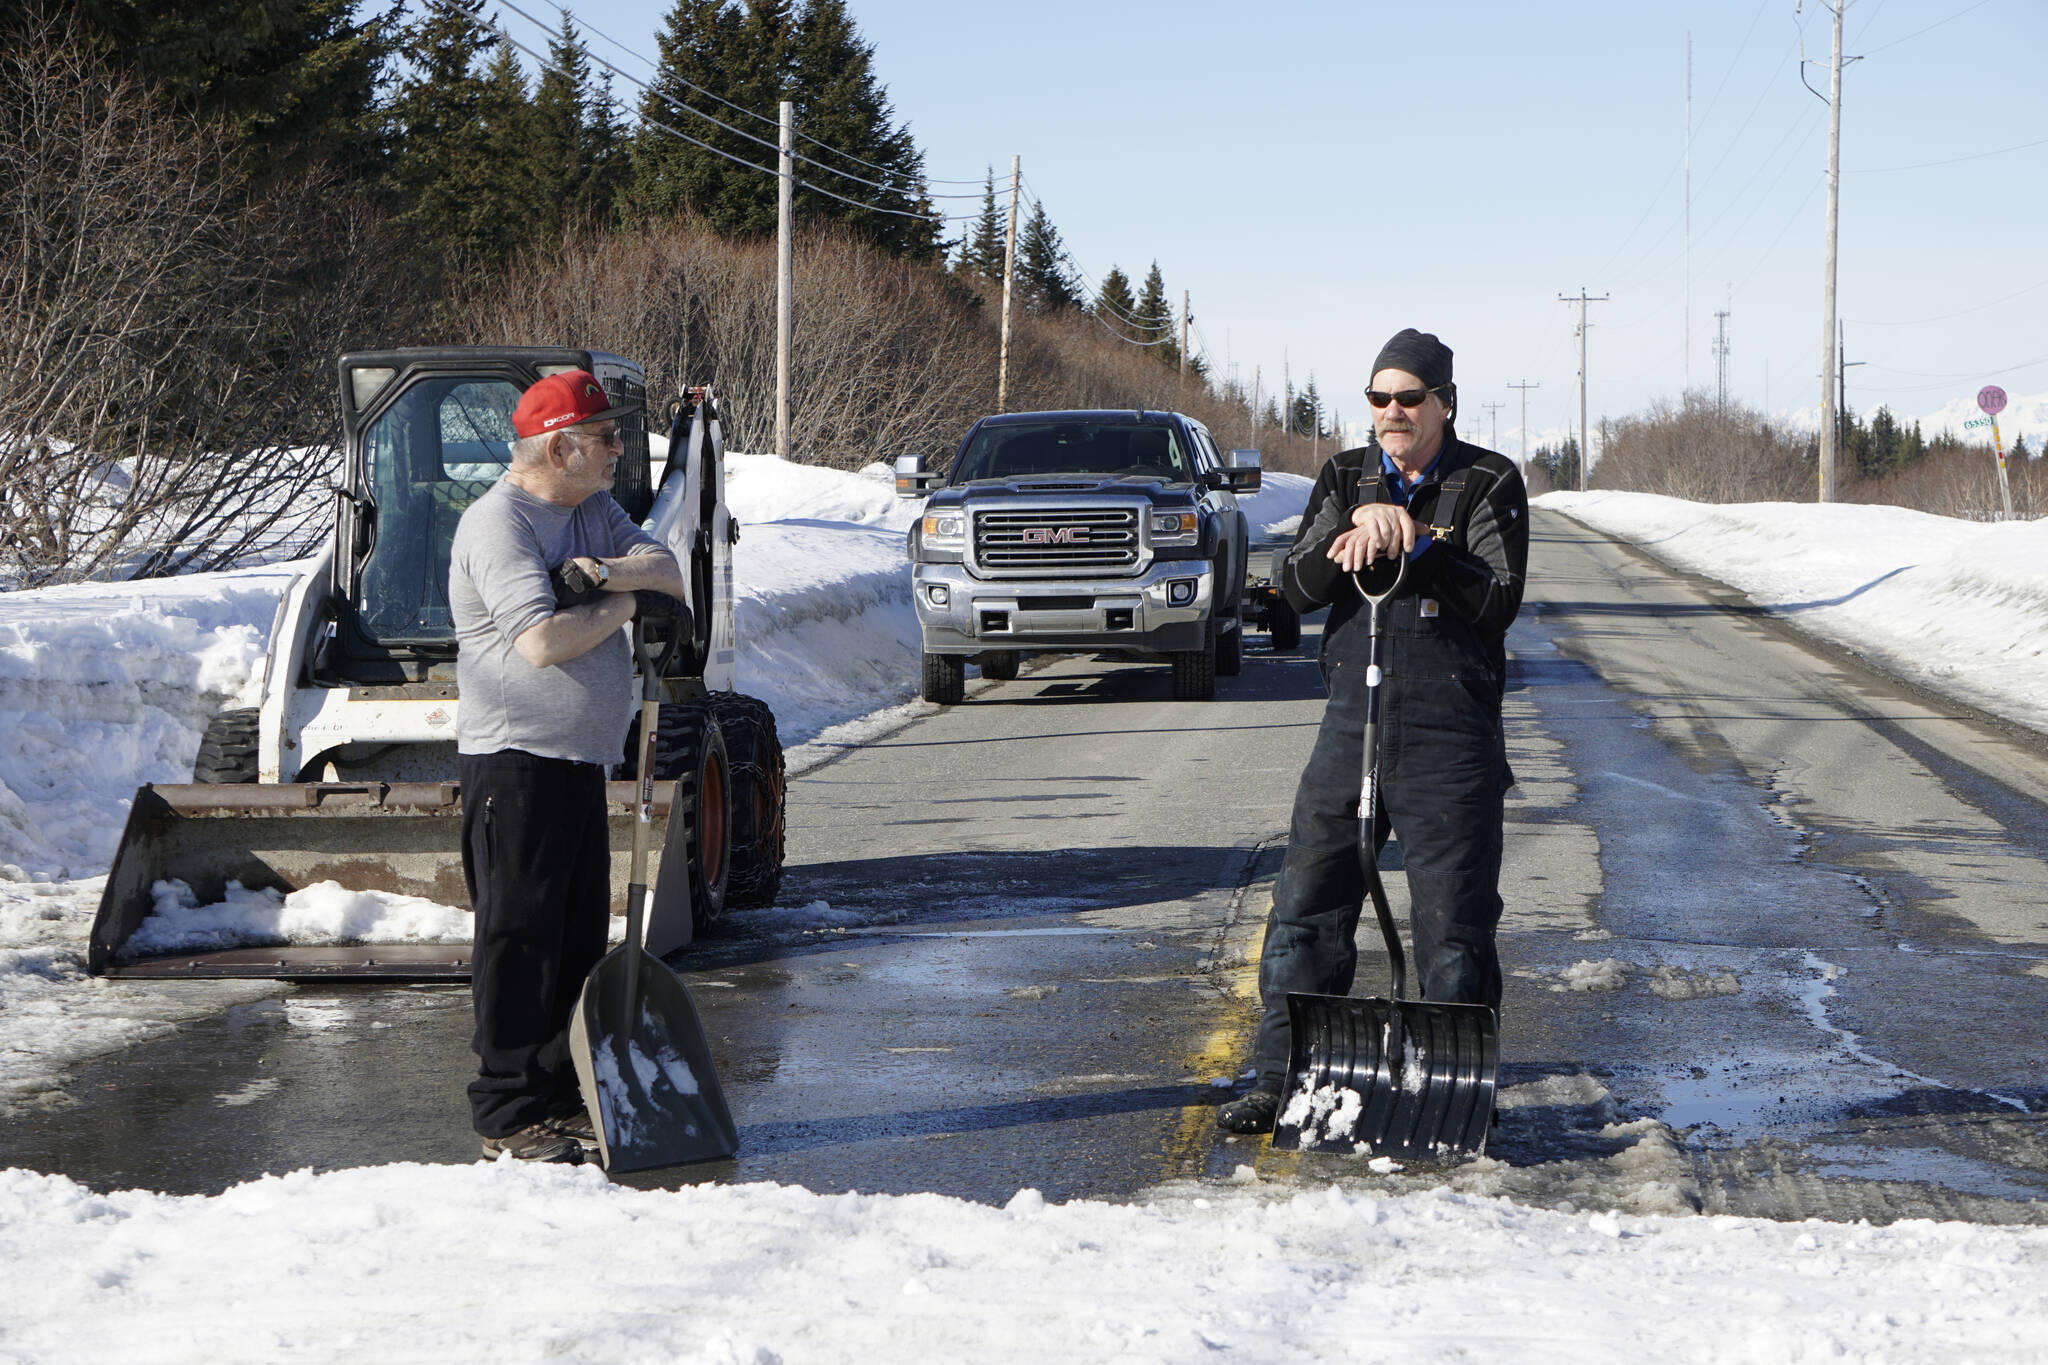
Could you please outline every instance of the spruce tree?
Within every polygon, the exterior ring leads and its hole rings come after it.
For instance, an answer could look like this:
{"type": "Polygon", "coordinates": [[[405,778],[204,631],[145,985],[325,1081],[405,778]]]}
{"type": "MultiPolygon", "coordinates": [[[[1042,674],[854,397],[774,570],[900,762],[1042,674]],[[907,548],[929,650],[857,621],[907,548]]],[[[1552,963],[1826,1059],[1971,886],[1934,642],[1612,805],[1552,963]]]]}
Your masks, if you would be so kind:
{"type": "Polygon", "coordinates": [[[572,219],[576,224],[605,225],[616,221],[631,175],[630,140],[617,118],[618,106],[611,86],[611,72],[605,71],[590,88],[586,106],[584,178],[572,209],[572,219]]]}
{"type": "Polygon", "coordinates": [[[932,260],[943,252],[941,225],[931,207],[920,153],[906,127],[895,125],[885,92],[873,73],[873,48],[861,38],[842,0],[811,0],[798,11],[790,0],[675,0],[658,42],[660,57],[634,146],[630,206],[640,218],[694,212],[723,234],[758,237],[776,230],[778,178],[691,145],[654,125],[660,122],[771,173],[778,160],[778,104],[790,100],[797,131],[794,208],[799,220],[842,222],[891,251],[932,260]],[[696,109],[751,136],[732,133],[688,111],[696,109]]]}
{"type": "Polygon", "coordinates": [[[1104,324],[1119,335],[1130,337],[1135,334],[1131,319],[1136,316],[1136,301],[1132,293],[1128,277],[1113,264],[1103,281],[1094,305],[1094,312],[1104,324]]]}
{"type": "Polygon", "coordinates": [[[573,227],[583,187],[590,170],[587,161],[586,91],[590,81],[589,65],[568,10],[560,11],[560,36],[549,43],[549,62],[540,75],[533,101],[528,159],[535,172],[534,210],[543,217],[542,235],[552,239],[573,227]]]}
{"type": "MultiPolygon", "coordinates": [[[[354,16],[360,0],[77,0],[70,8],[82,32],[117,63],[149,80],[190,113],[226,120],[248,144],[259,187],[318,168],[338,172],[346,182],[364,182],[378,173],[383,146],[376,102],[376,90],[399,33],[395,10],[358,22],[354,16]]],[[[0,18],[0,41],[13,23],[32,14],[30,6],[0,18]]]]}
{"type": "Polygon", "coordinates": [[[999,281],[1003,275],[1006,250],[1006,209],[998,206],[993,171],[991,166],[988,172],[982,209],[963,245],[963,266],[989,279],[999,281]]]}
{"type": "Polygon", "coordinates": [[[634,215],[644,218],[667,217],[694,211],[708,218],[731,176],[748,176],[774,182],[673,135],[680,132],[757,164],[771,164],[773,153],[719,128],[689,111],[698,109],[721,121],[772,141],[774,129],[716,103],[691,87],[724,91],[728,63],[736,53],[739,14],[724,0],[676,0],[657,39],[658,65],[640,102],[640,127],[632,142],[629,200],[634,215]]]}
{"type": "Polygon", "coordinates": [[[1175,313],[1168,300],[1162,274],[1155,259],[1148,272],[1134,310],[1136,339],[1145,342],[1159,342],[1150,349],[1165,363],[1177,369],[1180,358],[1180,351],[1175,335],[1175,313]]]}
{"type": "Polygon", "coordinates": [[[401,153],[394,159],[388,185],[401,207],[396,220],[430,261],[443,266],[459,261],[487,261],[502,258],[517,225],[506,219],[528,212],[516,199],[518,169],[496,163],[517,132],[510,80],[519,80],[518,100],[524,103],[523,81],[503,48],[497,53],[496,83],[479,69],[492,47],[489,30],[468,9],[436,4],[407,30],[406,45],[414,66],[401,81],[389,114],[401,153]]]}
{"type": "Polygon", "coordinates": [[[1028,308],[1037,313],[1051,314],[1076,305],[1081,301],[1080,286],[1067,259],[1064,246],[1043,205],[1038,203],[1019,235],[1016,269],[1017,280],[1028,308]]]}
{"type": "Polygon", "coordinates": [[[885,248],[916,259],[934,259],[940,251],[940,223],[934,222],[922,157],[906,125],[896,124],[885,92],[873,71],[873,46],[862,39],[843,0],[808,0],[795,26],[792,47],[796,127],[803,133],[797,150],[822,165],[803,165],[799,177],[823,189],[874,208],[857,207],[799,188],[799,211],[844,223],[885,248]]]}

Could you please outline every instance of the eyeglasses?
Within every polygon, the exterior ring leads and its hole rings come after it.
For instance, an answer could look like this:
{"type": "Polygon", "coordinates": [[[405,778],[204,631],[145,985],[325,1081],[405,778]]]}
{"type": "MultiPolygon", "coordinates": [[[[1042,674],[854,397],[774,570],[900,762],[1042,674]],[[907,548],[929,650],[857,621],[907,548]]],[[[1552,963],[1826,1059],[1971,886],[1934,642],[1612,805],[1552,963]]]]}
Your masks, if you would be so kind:
{"type": "Polygon", "coordinates": [[[591,429],[571,429],[572,433],[580,437],[588,437],[606,445],[616,444],[622,446],[624,442],[622,429],[615,423],[603,430],[591,429]]]}
{"type": "Polygon", "coordinates": [[[1394,403],[1409,409],[1419,408],[1429,395],[1439,392],[1443,386],[1429,387],[1391,392],[1368,388],[1366,395],[1371,406],[1375,409],[1383,409],[1394,403]]]}

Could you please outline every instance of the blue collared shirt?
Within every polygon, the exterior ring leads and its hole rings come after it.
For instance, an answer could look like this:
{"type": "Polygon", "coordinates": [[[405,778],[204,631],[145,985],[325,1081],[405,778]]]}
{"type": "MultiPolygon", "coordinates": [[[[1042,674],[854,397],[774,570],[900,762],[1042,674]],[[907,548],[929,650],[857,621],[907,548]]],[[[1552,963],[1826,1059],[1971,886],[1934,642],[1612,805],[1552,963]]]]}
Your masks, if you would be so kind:
{"type": "MultiPolygon", "coordinates": [[[[1389,489],[1391,500],[1405,510],[1408,505],[1410,487],[1404,475],[1389,455],[1382,449],[1383,481],[1389,489]]],[[[1416,480],[1414,486],[1419,486],[1430,478],[1441,462],[1448,441],[1416,480]]],[[[1425,551],[1433,541],[1433,535],[1426,531],[1419,536],[1409,556],[1411,563],[1425,551]]]]}

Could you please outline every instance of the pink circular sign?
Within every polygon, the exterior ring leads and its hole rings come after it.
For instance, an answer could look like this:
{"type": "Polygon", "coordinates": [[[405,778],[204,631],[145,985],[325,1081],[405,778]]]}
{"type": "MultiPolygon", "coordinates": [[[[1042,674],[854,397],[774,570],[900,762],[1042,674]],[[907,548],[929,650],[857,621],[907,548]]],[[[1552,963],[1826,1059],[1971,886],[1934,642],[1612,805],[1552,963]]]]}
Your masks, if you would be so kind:
{"type": "Polygon", "coordinates": [[[2008,400],[2007,395],[2003,389],[1993,384],[1981,389],[1976,397],[1980,409],[1989,415],[1996,416],[2006,408],[2008,400]]]}

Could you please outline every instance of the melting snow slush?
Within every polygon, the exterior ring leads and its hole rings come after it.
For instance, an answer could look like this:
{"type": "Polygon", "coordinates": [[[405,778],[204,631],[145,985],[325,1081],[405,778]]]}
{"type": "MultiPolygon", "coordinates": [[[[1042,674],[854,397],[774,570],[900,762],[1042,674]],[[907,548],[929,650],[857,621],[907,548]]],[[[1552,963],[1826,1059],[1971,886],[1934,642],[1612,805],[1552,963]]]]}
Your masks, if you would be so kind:
{"type": "MultiPolygon", "coordinates": [[[[592,1062],[608,1134],[619,1143],[632,1143],[639,1138],[643,1125],[643,1110],[656,1111],[674,1107],[674,1100],[700,1093],[694,1074],[672,1044],[664,1024],[642,1005],[639,1027],[626,1045],[634,1083],[629,1083],[621,1071],[611,1038],[607,1037],[594,1046],[592,1062]],[[651,1045],[654,1054],[651,1058],[638,1044],[643,1041],[651,1045]],[[666,1080],[666,1093],[657,1092],[657,1082],[666,1080]]],[[[686,1125],[686,1133],[695,1136],[695,1125],[686,1125]]]]}
{"type": "Polygon", "coordinates": [[[243,946],[312,945],[343,943],[467,943],[473,938],[473,915],[468,911],[419,898],[384,892],[348,890],[330,879],[286,894],[273,889],[247,889],[240,882],[229,881],[222,902],[202,906],[187,883],[173,879],[153,884],[154,910],[122,949],[121,957],[170,952],[208,951],[243,946]]]}

